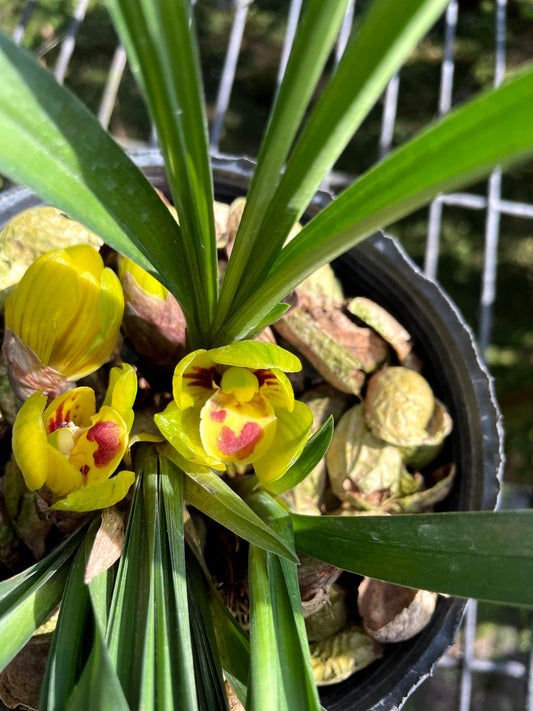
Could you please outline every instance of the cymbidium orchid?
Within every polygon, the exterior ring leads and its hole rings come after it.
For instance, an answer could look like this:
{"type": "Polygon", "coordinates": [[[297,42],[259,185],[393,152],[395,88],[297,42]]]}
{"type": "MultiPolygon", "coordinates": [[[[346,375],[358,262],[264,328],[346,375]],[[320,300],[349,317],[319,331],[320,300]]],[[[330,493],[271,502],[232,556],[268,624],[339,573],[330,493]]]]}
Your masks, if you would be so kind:
{"type": "Polygon", "coordinates": [[[47,398],[41,391],[31,395],[21,407],[13,429],[13,454],[30,490],[41,490],[42,497],[52,504],[52,508],[67,511],[89,511],[109,507],[124,498],[134,479],[133,471],[121,471],[112,477],[127,451],[129,435],[134,420],[133,405],[137,391],[137,379],[132,367],[126,364],[111,370],[108,390],[102,408],[96,413],[94,391],[88,387],[79,387],[57,397],[46,407],[47,398]]]}
{"type": "Polygon", "coordinates": [[[66,390],[72,382],[94,371],[102,365],[112,353],[118,337],[124,306],[124,298],[119,279],[109,268],[105,268],[99,252],[87,243],[48,252],[35,261],[27,270],[15,290],[6,301],[4,353],[11,372],[11,379],[22,399],[42,388],[52,396],[66,390]]]}
{"type": "Polygon", "coordinates": [[[245,341],[210,350],[196,350],[181,360],[175,368],[173,380],[173,402],[155,418],[160,431],[183,458],[191,463],[223,471],[227,464],[252,464],[260,481],[271,481],[280,477],[300,454],[311,430],[312,413],[306,405],[295,400],[291,383],[285,373],[301,370],[301,363],[297,357],[276,345],[251,341],[245,341]]]}

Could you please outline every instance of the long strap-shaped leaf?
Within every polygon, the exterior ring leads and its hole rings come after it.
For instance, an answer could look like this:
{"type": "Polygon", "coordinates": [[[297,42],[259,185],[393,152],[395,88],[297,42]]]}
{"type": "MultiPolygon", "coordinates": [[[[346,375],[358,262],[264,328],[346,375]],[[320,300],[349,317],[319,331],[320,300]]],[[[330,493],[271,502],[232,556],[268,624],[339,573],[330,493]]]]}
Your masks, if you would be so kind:
{"type": "Polygon", "coordinates": [[[282,169],[313,92],[319,79],[334,42],[348,4],[349,0],[310,0],[307,4],[291,52],[284,76],[258,156],[257,167],[253,177],[239,229],[220,295],[221,318],[238,290],[251,255],[254,262],[263,260],[264,244],[259,248],[255,247],[255,239],[269,201],[275,193],[282,169]]]}
{"type": "Polygon", "coordinates": [[[402,585],[454,595],[510,604],[533,606],[533,510],[518,511],[424,514],[383,517],[320,517],[292,515],[296,547],[300,550],[331,564],[356,573],[402,585]]]}
{"type": "Polygon", "coordinates": [[[226,484],[219,475],[206,467],[199,466],[191,467],[190,463],[185,461],[169,444],[160,447],[160,451],[175,465],[186,470],[186,476],[184,482],[184,495],[187,502],[198,509],[211,518],[246,540],[259,546],[296,562],[298,560],[291,548],[278,536],[250,508],[235,491],[226,484]]]}
{"type": "MultiPolygon", "coordinates": [[[[233,307],[240,305],[261,283],[279,252],[292,226],[301,216],[321,182],[380,95],[391,77],[412,49],[440,15],[449,0],[374,0],[360,27],[347,48],[338,68],[321,96],[292,152],[285,171],[274,196],[260,213],[261,223],[255,226],[258,249],[243,245],[242,250],[248,249],[246,262],[239,272],[239,283],[232,284],[234,298],[233,307]]],[[[298,82],[306,83],[305,74],[290,76],[291,86],[298,82]]],[[[305,41],[305,27],[302,25],[300,41],[305,41]]],[[[239,248],[239,237],[237,237],[234,252],[239,248]]],[[[265,200],[271,196],[267,191],[265,200]]]]}
{"type": "Polygon", "coordinates": [[[227,711],[228,703],[223,677],[222,664],[217,644],[217,640],[211,614],[209,599],[204,576],[193,555],[187,556],[188,560],[187,571],[188,575],[187,580],[191,614],[191,624],[194,658],[197,682],[198,704],[200,709],[207,709],[214,711],[227,711]]]}
{"type": "Polygon", "coordinates": [[[84,641],[91,632],[92,623],[88,588],[83,581],[87,562],[96,531],[97,522],[93,522],[76,554],[69,573],[52,642],[41,689],[40,708],[44,711],[48,709],[66,708],[68,700],[73,692],[78,680],[79,673],[86,660],[87,649],[84,641]]]}
{"type": "MultiPolygon", "coordinates": [[[[172,541],[173,555],[167,538],[169,525],[159,479],[168,473],[158,474],[158,456],[150,446],[136,452],[135,462],[136,470],[140,475],[137,482],[111,607],[107,635],[110,656],[130,707],[134,708],[171,710],[178,707],[188,711],[196,711],[197,706],[187,609],[188,602],[183,583],[185,579],[184,557],[176,551],[183,545],[183,532],[172,541]]],[[[170,510],[174,515],[180,508],[179,499],[183,494],[182,483],[179,478],[166,492],[165,501],[171,503],[170,510]]],[[[175,533],[181,529],[179,515],[173,526],[175,533]]]]}
{"type": "Polygon", "coordinates": [[[0,672],[8,664],[57,605],[61,599],[68,574],[69,564],[83,534],[85,525],[57,549],[23,573],[0,583],[0,625],[2,642],[0,646],[0,672]]]}
{"type": "Polygon", "coordinates": [[[95,577],[88,585],[91,605],[94,617],[94,638],[91,652],[75,689],[66,706],[66,711],[85,711],[89,709],[93,711],[106,711],[111,708],[115,711],[130,711],[124,695],[120,681],[112,664],[105,641],[105,629],[108,611],[108,603],[110,599],[109,590],[112,586],[113,571],[109,569],[95,577]]]}
{"type": "Polygon", "coordinates": [[[185,0],[106,0],[149,105],[149,109],[160,139],[173,200],[178,212],[182,234],[182,243],[175,247],[184,251],[183,258],[189,270],[198,328],[206,332],[211,322],[217,296],[217,262],[213,207],[213,194],[204,103],[201,91],[202,82],[194,33],[191,29],[190,2],[185,0]]]}
{"type": "Polygon", "coordinates": [[[424,131],[366,173],[307,225],[284,249],[272,268],[268,279],[235,315],[219,335],[220,343],[245,336],[252,325],[271,310],[290,290],[323,264],[330,261],[378,229],[385,226],[428,203],[439,192],[458,188],[487,174],[497,163],[508,163],[533,153],[533,69],[529,67],[499,88],[483,94],[424,131]]]}
{"type": "Polygon", "coordinates": [[[268,552],[250,544],[249,557],[250,620],[250,645],[251,649],[250,670],[246,707],[247,711],[277,711],[287,708],[282,692],[281,671],[277,647],[273,608],[272,606],[267,564],[268,552]]]}
{"type": "Polygon", "coordinates": [[[82,104],[64,88],[59,86],[51,74],[39,65],[31,55],[0,33],[0,171],[15,181],[29,186],[42,198],[58,207],[102,237],[108,244],[146,268],[157,271],[159,277],[180,301],[191,325],[196,312],[194,282],[186,262],[179,228],[145,177],[82,104]]]}
{"type": "MultiPolygon", "coordinates": [[[[291,711],[308,711],[321,709],[314,679],[303,613],[296,564],[269,553],[267,557],[267,567],[273,611],[273,617],[277,650],[280,661],[283,694],[291,711]],[[286,658],[291,660],[290,668],[283,663],[286,658]]],[[[294,545],[289,513],[267,493],[259,491],[250,495],[247,500],[257,513],[290,545],[294,545]]]]}

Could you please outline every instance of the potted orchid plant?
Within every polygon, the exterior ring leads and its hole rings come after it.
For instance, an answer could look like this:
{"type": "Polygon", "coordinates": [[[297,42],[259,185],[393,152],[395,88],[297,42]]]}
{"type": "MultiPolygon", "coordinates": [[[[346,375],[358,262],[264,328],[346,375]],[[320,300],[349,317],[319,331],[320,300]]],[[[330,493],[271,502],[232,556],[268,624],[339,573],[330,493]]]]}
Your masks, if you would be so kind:
{"type": "MultiPolygon", "coordinates": [[[[35,564],[0,584],[0,665],[5,668],[60,604],[41,690],[40,708],[143,709],[227,709],[227,683],[247,709],[320,709],[303,615],[297,569],[303,553],[352,573],[422,590],[524,605],[533,604],[532,512],[454,512],[408,515],[323,516],[295,514],[282,495],[305,480],[325,454],[332,436],[331,418],[314,431],[311,407],[293,396],[294,374],[301,370],[301,359],[291,350],[255,337],[280,320],[290,307],[287,298],[300,283],[375,232],[438,195],[487,174],[493,166],[533,154],[532,67],[437,122],[368,171],[287,240],[344,147],[407,55],[441,14],[447,0],[374,0],[314,106],[305,116],[348,6],[348,0],[308,0],[272,111],[226,263],[218,264],[212,171],[192,6],[187,0],[108,0],[107,4],[151,113],[165,166],[170,209],[134,163],[78,101],[25,52],[0,35],[0,171],[56,208],[52,218],[70,234],[75,219],[78,243],[47,251],[33,262],[6,301],[3,353],[14,399],[10,485],[20,482],[53,530],[35,564]],[[236,535],[247,558],[247,632],[227,608],[209,570],[204,516],[236,535]],[[141,413],[139,402],[148,390],[131,363],[118,361],[116,345],[124,313],[127,335],[144,337],[138,352],[153,350],[153,380],[168,366],[173,374],[141,413]],[[120,257],[120,265],[105,251],[112,269],[89,242],[100,239],[120,257]],[[148,313],[158,330],[141,332],[148,313]],[[116,365],[103,367],[112,355],[116,365]]],[[[332,708],[371,708],[378,702],[356,691],[348,701],[323,701],[332,708]]]]}

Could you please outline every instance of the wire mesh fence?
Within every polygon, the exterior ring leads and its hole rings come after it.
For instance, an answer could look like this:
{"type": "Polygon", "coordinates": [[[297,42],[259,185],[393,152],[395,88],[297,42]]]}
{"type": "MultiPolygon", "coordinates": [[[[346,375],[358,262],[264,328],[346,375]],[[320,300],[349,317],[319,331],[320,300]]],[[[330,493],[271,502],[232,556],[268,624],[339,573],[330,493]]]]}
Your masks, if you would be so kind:
{"type": "MultiPolygon", "coordinates": [[[[472,600],[468,606],[459,642],[439,664],[434,676],[421,687],[406,706],[414,711],[425,708],[466,711],[470,709],[533,709],[533,657],[531,653],[531,619],[526,612],[513,621],[520,641],[502,652],[483,649],[481,629],[491,611],[484,608],[480,616],[478,605],[472,600]]],[[[480,247],[480,283],[476,287],[479,293],[477,334],[481,353],[486,357],[492,344],[495,307],[504,296],[497,294],[498,258],[503,219],[512,219],[511,228],[517,228],[527,235],[533,214],[533,202],[515,197],[522,194],[527,198],[532,192],[513,193],[512,199],[505,198],[505,174],[497,167],[486,182],[471,191],[439,195],[423,215],[425,247],[420,259],[427,274],[433,278],[439,277],[448,264],[442,265],[442,248],[447,216],[451,211],[457,220],[474,214],[477,231],[468,237],[480,247]]],[[[509,37],[507,0],[489,0],[477,3],[453,0],[448,5],[444,18],[432,33],[431,46],[424,49],[435,70],[431,86],[417,87],[425,90],[431,87],[434,104],[428,109],[435,117],[445,115],[464,94],[463,81],[459,91],[455,91],[458,72],[458,46],[465,48],[465,35],[480,23],[492,46],[488,53],[490,67],[484,65],[493,85],[499,86],[506,73],[509,37]],[[463,14],[471,24],[462,34],[462,45],[458,45],[458,31],[463,14]]],[[[247,24],[257,8],[273,5],[255,0],[197,0],[197,10],[208,14],[212,10],[224,17],[224,50],[220,52],[211,100],[210,147],[213,154],[221,154],[236,145],[227,139],[228,126],[234,119],[232,104],[239,77],[239,66],[246,62],[251,48],[246,43],[247,24]]],[[[405,134],[398,117],[401,112],[402,97],[412,90],[413,80],[404,88],[404,68],[391,79],[378,107],[374,110],[373,147],[368,140],[365,149],[379,159],[386,155],[405,134]]],[[[77,0],[70,21],[43,41],[40,52],[55,51],[55,59],[50,66],[58,82],[67,81],[70,63],[76,51],[76,42],[86,17],[93,7],[91,0],[77,0]]],[[[93,105],[101,124],[106,128],[117,128],[111,119],[118,104],[127,70],[124,48],[117,44],[109,61],[100,95],[93,105]]],[[[276,92],[283,75],[302,8],[302,0],[278,3],[284,32],[276,51],[276,70],[272,90],[276,92]]],[[[340,31],[331,65],[332,70],[340,58],[365,2],[352,0],[340,31]]],[[[351,181],[364,161],[347,157],[329,177],[327,187],[338,192],[351,181]]],[[[13,31],[14,41],[21,43],[39,5],[39,0],[28,0],[13,31]]],[[[520,10],[526,20],[533,20],[533,8],[527,15],[528,1],[517,1],[510,7],[514,15],[520,10]]],[[[527,481],[518,505],[532,505],[527,481]]],[[[143,144],[156,145],[156,136],[149,130],[142,139],[143,144]]],[[[136,145],[137,138],[121,134],[119,138],[128,145],[136,145]]],[[[533,273],[533,259],[523,267],[533,273]]],[[[531,58],[525,51],[520,59],[531,58]]]]}

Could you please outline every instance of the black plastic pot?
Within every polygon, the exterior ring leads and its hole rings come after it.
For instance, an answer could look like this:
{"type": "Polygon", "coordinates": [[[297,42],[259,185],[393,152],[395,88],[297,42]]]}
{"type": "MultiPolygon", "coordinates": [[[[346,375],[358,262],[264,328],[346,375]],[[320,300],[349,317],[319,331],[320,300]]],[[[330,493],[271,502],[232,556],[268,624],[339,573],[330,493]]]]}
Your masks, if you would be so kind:
{"type": "MultiPolygon", "coordinates": [[[[455,306],[436,283],[426,278],[391,237],[377,233],[334,263],[348,295],[365,295],[377,301],[394,315],[412,335],[416,351],[424,361],[424,372],[436,394],[448,407],[455,423],[449,442],[448,461],[455,461],[458,470],[452,495],[445,501],[445,508],[452,510],[494,509],[497,501],[503,460],[501,423],[490,378],[480,361],[472,335],[455,306]]],[[[465,600],[440,598],[431,624],[411,641],[388,646],[383,658],[344,682],[321,689],[321,701],[329,711],[388,711],[399,708],[410,694],[430,673],[437,661],[453,643],[464,610],[465,600]]],[[[253,168],[253,162],[242,158],[219,158],[213,160],[217,200],[231,199],[246,193],[253,168]]],[[[32,193],[24,189],[17,189],[0,196],[0,227],[20,211],[40,202],[32,193]]],[[[166,183],[162,161],[158,151],[146,151],[133,155],[134,159],[154,185],[164,190],[166,183]]],[[[310,208],[308,218],[319,211],[332,197],[319,192],[310,208]]]]}

